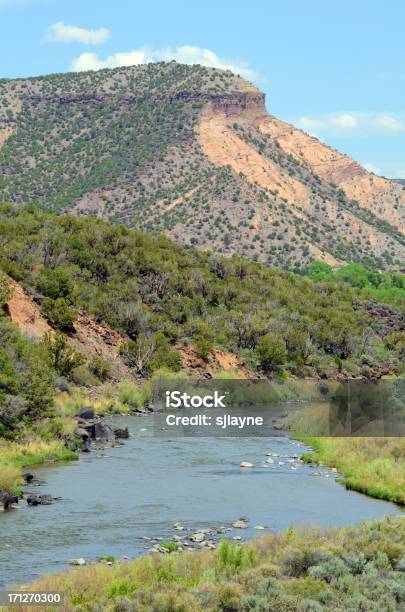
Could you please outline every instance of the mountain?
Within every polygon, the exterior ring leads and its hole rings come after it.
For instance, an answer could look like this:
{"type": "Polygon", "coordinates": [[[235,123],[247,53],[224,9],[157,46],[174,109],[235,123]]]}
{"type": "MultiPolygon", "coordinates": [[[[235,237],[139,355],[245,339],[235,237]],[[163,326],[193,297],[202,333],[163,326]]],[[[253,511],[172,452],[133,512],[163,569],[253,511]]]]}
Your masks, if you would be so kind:
{"type": "Polygon", "coordinates": [[[374,268],[403,267],[405,260],[405,187],[399,183],[368,173],[362,166],[312,137],[266,113],[264,94],[249,83],[231,73],[199,66],[187,66],[172,62],[94,72],[61,74],[37,78],[0,81],[0,201],[35,203],[45,209],[102,217],[150,232],[164,233],[178,242],[227,255],[237,253],[281,267],[300,268],[313,259],[320,259],[332,265],[356,260],[374,268]]]}

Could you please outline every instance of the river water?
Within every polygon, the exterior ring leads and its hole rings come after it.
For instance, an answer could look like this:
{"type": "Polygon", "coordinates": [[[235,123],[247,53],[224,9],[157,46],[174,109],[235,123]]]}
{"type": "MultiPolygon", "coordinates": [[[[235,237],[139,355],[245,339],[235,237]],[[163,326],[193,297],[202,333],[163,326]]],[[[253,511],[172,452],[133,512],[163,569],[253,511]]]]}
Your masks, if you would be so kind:
{"type": "Polygon", "coordinates": [[[300,454],[306,450],[304,446],[285,438],[166,438],[152,436],[152,415],[140,418],[120,417],[114,419],[114,427],[128,427],[134,435],[123,446],[81,455],[79,462],[33,469],[36,476],[47,481],[43,486],[28,488],[36,493],[46,493],[64,498],[50,506],[20,508],[0,515],[0,587],[27,582],[45,573],[62,571],[66,568],[68,559],[82,557],[89,561],[107,555],[134,557],[145,552],[146,543],[142,536],[170,538],[173,534],[173,524],[179,521],[192,530],[230,524],[243,515],[249,518],[248,529],[229,531],[229,537],[240,536],[247,539],[294,524],[316,524],[324,527],[344,525],[404,513],[398,506],[351,492],[335,482],[335,474],[300,464],[295,470],[286,458],[275,458],[273,465],[263,467],[268,451],[284,455],[300,454]],[[254,463],[255,468],[243,469],[238,466],[242,460],[254,463]],[[313,471],[322,471],[330,475],[318,477],[310,476],[313,471]],[[266,531],[253,529],[259,525],[266,527],[266,531]]]}

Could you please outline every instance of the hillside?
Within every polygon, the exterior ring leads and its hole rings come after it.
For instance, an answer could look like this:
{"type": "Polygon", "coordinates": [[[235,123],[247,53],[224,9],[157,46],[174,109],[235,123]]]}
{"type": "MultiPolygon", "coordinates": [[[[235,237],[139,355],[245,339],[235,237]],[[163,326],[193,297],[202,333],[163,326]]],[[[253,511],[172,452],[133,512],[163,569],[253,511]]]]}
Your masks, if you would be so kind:
{"type": "Polygon", "coordinates": [[[297,376],[378,375],[378,370],[393,371],[399,367],[403,356],[405,324],[404,320],[405,280],[402,274],[371,274],[354,266],[335,278],[324,263],[309,269],[313,280],[287,272],[277,272],[263,265],[236,256],[227,258],[174,244],[165,237],[149,235],[88,217],[61,216],[18,205],[3,205],[0,209],[0,269],[15,280],[10,283],[15,295],[7,303],[6,311],[25,334],[35,338],[59,329],[90,362],[97,355],[109,363],[109,369],[119,368],[114,378],[125,376],[145,377],[161,366],[177,371],[183,367],[186,371],[225,369],[227,365],[240,370],[244,360],[253,370],[270,373],[282,366],[297,376]],[[378,304],[379,298],[393,305],[378,304]],[[240,355],[240,361],[226,353],[240,355]]]}
{"type": "Polygon", "coordinates": [[[405,191],[402,184],[372,175],[355,162],[297,129],[266,113],[263,93],[229,72],[171,62],[85,73],[54,75],[38,78],[0,81],[0,201],[35,203],[45,209],[80,214],[90,214],[151,232],[162,232],[179,242],[228,255],[235,253],[282,267],[302,267],[312,259],[319,259],[333,265],[346,261],[360,261],[372,267],[384,268],[403,265],[405,261],[405,191]]]}

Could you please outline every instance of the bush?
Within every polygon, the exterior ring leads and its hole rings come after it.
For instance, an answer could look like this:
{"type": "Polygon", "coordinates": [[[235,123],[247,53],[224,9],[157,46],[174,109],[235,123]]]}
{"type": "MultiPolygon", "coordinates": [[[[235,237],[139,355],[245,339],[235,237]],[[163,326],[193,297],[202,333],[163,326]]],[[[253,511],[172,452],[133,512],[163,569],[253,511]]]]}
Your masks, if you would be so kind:
{"type": "Polygon", "coordinates": [[[159,369],[165,367],[174,371],[179,371],[181,368],[181,358],[179,353],[173,349],[171,349],[167,339],[162,333],[157,333],[150,336],[139,336],[136,341],[131,340],[121,345],[120,352],[126,365],[135,369],[138,374],[143,377],[147,376],[159,369]]]}
{"type": "Polygon", "coordinates": [[[73,290],[73,284],[68,271],[63,268],[46,268],[41,270],[36,280],[36,286],[41,293],[47,297],[55,300],[58,298],[69,298],[73,290]]]}
{"type": "Polygon", "coordinates": [[[107,379],[111,377],[111,367],[108,361],[102,357],[97,355],[97,356],[92,357],[88,365],[90,372],[98,378],[102,382],[106,381],[107,379]]]}
{"type": "Polygon", "coordinates": [[[59,375],[68,377],[69,378],[74,370],[85,363],[85,357],[71,346],[70,346],[66,337],[62,333],[57,333],[54,338],[47,334],[43,337],[42,344],[46,350],[53,368],[59,375]]]}
{"type": "Polygon", "coordinates": [[[53,373],[48,354],[41,343],[37,344],[29,342],[26,338],[22,337],[17,328],[0,317],[0,424],[2,431],[13,430],[22,425],[25,420],[30,421],[50,415],[53,404],[53,373]]]}
{"type": "Polygon", "coordinates": [[[286,344],[284,339],[280,336],[276,334],[270,334],[270,333],[261,337],[258,342],[256,349],[256,352],[260,360],[260,364],[264,370],[270,370],[276,366],[282,365],[286,363],[288,355],[286,344]]]}
{"type": "Polygon", "coordinates": [[[256,562],[254,550],[240,545],[234,545],[227,540],[223,540],[218,548],[217,563],[217,568],[220,572],[224,572],[227,574],[232,574],[246,568],[254,567],[256,562]]]}
{"type": "Polygon", "coordinates": [[[96,386],[100,384],[100,380],[92,373],[86,365],[80,365],[72,370],[69,376],[73,383],[80,386],[87,387],[91,387],[96,386]]]}
{"type": "Polygon", "coordinates": [[[202,337],[203,336],[198,336],[194,341],[194,349],[198,357],[199,357],[205,361],[207,360],[209,355],[213,348],[213,343],[210,339],[202,337]]]}
{"type": "Polygon", "coordinates": [[[328,560],[318,565],[309,568],[308,573],[313,577],[318,579],[323,580],[329,583],[343,576],[349,572],[348,568],[345,564],[339,557],[333,557],[328,560]]]}
{"type": "Polygon", "coordinates": [[[305,546],[300,548],[294,548],[292,547],[286,550],[282,558],[282,566],[286,575],[297,578],[306,575],[310,567],[317,563],[319,559],[318,552],[305,546]]]}
{"type": "Polygon", "coordinates": [[[71,331],[75,328],[73,325],[77,318],[77,314],[74,308],[71,307],[64,297],[55,299],[47,298],[42,302],[42,311],[45,316],[50,322],[52,326],[61,331],[71,331]]]}

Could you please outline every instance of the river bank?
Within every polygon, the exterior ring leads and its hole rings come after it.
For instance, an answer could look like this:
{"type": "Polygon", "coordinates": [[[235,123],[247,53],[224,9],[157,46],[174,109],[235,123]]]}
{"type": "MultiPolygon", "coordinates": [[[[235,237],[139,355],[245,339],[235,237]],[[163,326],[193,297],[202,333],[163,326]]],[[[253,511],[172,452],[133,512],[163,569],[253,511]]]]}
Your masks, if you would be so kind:
{"type": "Polygon", "coordinates": [[[96,387],[89,390],[84,390],[66,383],[66,390],[57,394],[55,398],[55,416],[41,420],[18,432],[13,439],[6,439],[0,436],[0,490],[19,495],[24,482],[23,473],[25,469],[35,466],[62,461],[74,460],[78,458],[77,450],[82,446],[83,438],[77,432],[79,423],[74,417],[82,410],[90,407],[98,417],[114,414],[147,414],[146,405],[150,398],[150,386],[148,380],[141,384],[136,384],[130,381],[122,381],[114,385],[108,384],[103,386],[101,391],[96,387]]]}
{"type": "Polygon", "coordinates": [[[397,518],[351,527],[322,531],[316,528],[299,529],[291,528],[281,533],[268,535],[243,546],[223,541],[218,550],[187,553],[154,554],[130,562],[126,560],[119,562],[110,559],[98,564],[53,576],[46,576],[29,585],[30,590],[63,592],[65,599],[64,610],[102,609],[106,611],[125,610],[148,612],[155,610],[210,612],[230,610],[234,612],[263,611],[269,612],[339,610],[400,611],[405,603],[405,518],[397,518]]]}
{"type": "Polygon", "coordinates": [[[373,497],[405,505],[405,443],[404,438],[351,438],[335,438],[302,436],[298,438],[314,450],[304,454],[302,459],[309,463],[315,462],[320,465],[336,468],[343,477],[338,480],[348,489],[355,490],[373,497]]]}

